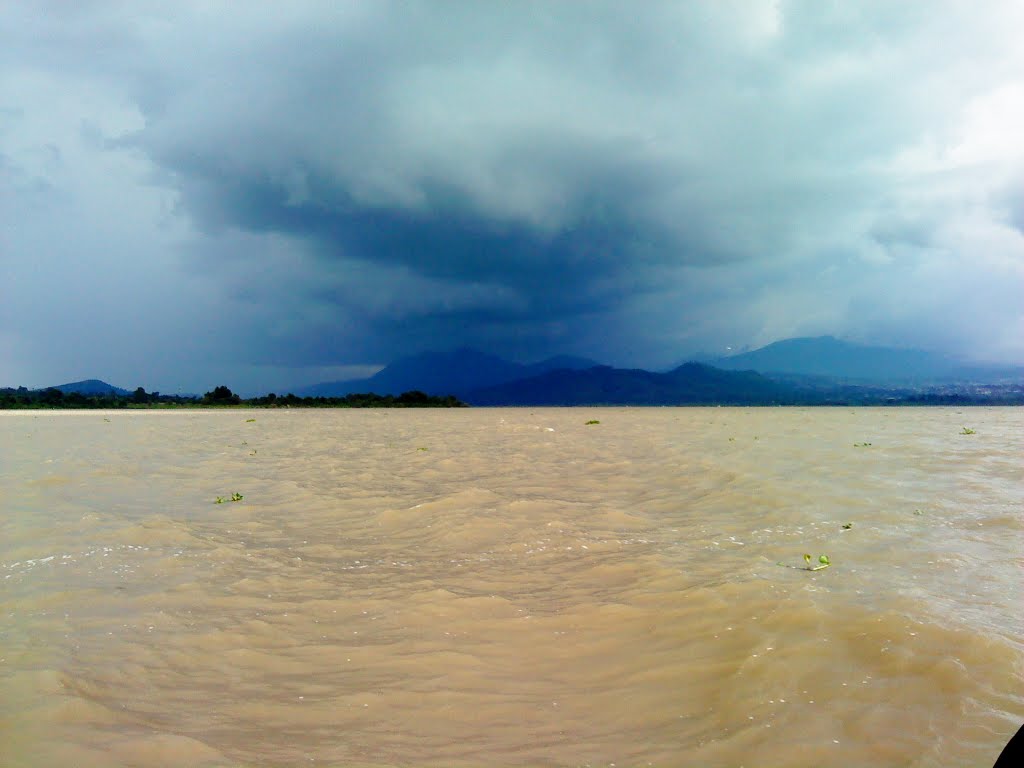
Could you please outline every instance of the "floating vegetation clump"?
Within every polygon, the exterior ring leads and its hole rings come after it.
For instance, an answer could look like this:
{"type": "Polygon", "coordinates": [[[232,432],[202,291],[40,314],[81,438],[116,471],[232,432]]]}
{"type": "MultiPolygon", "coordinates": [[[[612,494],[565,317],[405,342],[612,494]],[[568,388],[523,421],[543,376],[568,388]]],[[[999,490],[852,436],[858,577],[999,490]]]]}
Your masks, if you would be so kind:
{"type": "Polygon", "coordinates": [[[805,566],[796,566],[787,564],[780,561],[777,565],[805,571],[818,571],[829,567],[831,564],[830,558],[824,554],[820,555],[817,560],[818,565],[812,565],[812,556],[809,554],[803,554],[805,566]]]}
{"type": "Polygon", "coordinates": [[[852,523],[846,523],[842,525],[842,529],[847,530],[848,530],[852,529],[853,525],[852,523]]]}
{"type": "Polygon", "coordinates": [[[959,434],[964,435],[971,435],[976,434],[976,430],[972,429],[969,428],[965,426],[959,434]]]}
{"type": "Polygon", "coordinates": [[[595,420],[589,420],[584,424],[587,425],[596,425],[601,424],[599,420],[593,419],[595,420]]]}
{"type": "Polygon", "coordinates": [[[855,448],[856,447],[868,447],[872,446],[872,443],[868,442],[858,442],[853,444],[855,448]]]}
{"type": "Polygon", "coordinates": [[[217,504],[221,504],[229,502],[236,502],[240,501],[244,498],[242,494],[236,492],[231,494],[231,496],[227,498],[219,496],[215,498],[214,503],[217,504]]]}
{"type": "Polygon", "coordinates": [[[256,421],[256,419],[255,418],[251,418],[246,420],[246,423],[251,423],[256,421]]]}

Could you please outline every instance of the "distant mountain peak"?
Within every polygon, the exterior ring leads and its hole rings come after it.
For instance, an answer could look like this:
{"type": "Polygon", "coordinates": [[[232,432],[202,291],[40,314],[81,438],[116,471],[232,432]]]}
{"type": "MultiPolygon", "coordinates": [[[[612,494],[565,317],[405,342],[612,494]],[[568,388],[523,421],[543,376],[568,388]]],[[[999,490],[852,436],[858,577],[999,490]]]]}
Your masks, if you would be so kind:
{"type": "Polygon", "coordinates": [[[595,366],[597,362],[584,358],[561,355],[528,365],[508,361],[495,355],[467,346],[449,350],[427,351],[397,359],[369,378],[325,383],[298,389],[297,394],[311,396],[336,396],[361,392],[396,395],[406,391],[418,390],[434,395],[442,396],[451,394],[459,396],[474,390],[497,385],[559,369],[583,369],[595,366]]]}
{"type": "Polygon", "coordinates": [[[84,395],[99,395],[113,393],[120,395],[129,395],[129,391],[98,379],[87,379],[85,380],[41,388],[41,390],[50,389],[56,389],[66,394],[74,392],[84,395]]]}
{"type": "Polygon", "coordinates": [[[777,341],[758,349],[710,361],[714,366],[730,370],[755,370],[761,373],[779,373],[877,381],[905,381],[941,377],[949,374],[955,367],[953,362],[937,354],[923,350],[864,345],[826,335],[815,337],[800,337],[777,341]]]}
{"type": "Polygon", "coordinates": [[[686,363],[667,373],[657,373],[641,369],[622,369],[604,365],[584,369],[557,369],[532,377],[478,390],[467,394],[466,399],[471,405],[565,406],[584,405],[645,405],[778,404],[796,401],[791,388],[749,371],[726,371],[697,363],[686,363]]]}

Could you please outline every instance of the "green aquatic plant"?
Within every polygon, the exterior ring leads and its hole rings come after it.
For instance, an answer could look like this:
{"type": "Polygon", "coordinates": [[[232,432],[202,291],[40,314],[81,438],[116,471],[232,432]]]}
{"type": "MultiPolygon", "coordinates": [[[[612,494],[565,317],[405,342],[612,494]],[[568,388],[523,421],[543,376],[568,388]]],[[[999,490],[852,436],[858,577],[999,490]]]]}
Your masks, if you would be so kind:
{"type": "Polygon", "coordinates": [[[600,421],[595,419],[596,420],[589,420],[584,424],[587,425],[596,425],[600,424],[600,421]]]}
{"type": "Polygon", "coordinates": [[[226,498],[225,497],[217,496],[214,501],[215,504],[221,504],[229,502],[236,502],[240,501],[244,498],[242,494],[235,492],[237,493],[232,493],[230,497],[226,498]]]}
{"type": "Polygon", "coordinates": [[[427,447],[422,447],[422,446],[417,448],[418,451],[423,451],[425,452],[429,450],[427,447]]]}
{"type": "Polygon", "coordinates": [[[829,556],[822,554],[817,558],[818,565],[812,565],[812,557],[809,553],[802,556],[806,565],[802,567],[787,564],[780,561],[777,565],[805,571],[818,571],[830,567],[831,563],[829,556]]]}
{"type": "Polygon", "coordinates": [[[959,434],[964,435],[969,435],[976,434],[976,430],[972,429],[969,428],[965,426],[959,434]]]}
{"type": "Polygon", "coordinates": [[[801,570],[814,571],[821,570],[830,566],[831,562],[828,556],[823,554],[818,557],[816,566],[812,564],[812,556],[809,554],[804,554],[803,557],[805,565],[801,570]]]}
{"type": "Polygon", "coordinates": [[[256,419],[255,418],[251,418],[246,420],[246,423],[251,423],[256,421],[256,419]]]}
{"type": "Polygon", "coordinates": [[[868,442],[855,442],[857,443],[853,443],[854,447],[868,447],[872,446],[872,443],[868,442]]]}
{"type": "Polygon", "coordinates": [[[843,530],[848,530],[852,529],[853,525],[852,523],[846,523],[842,525],[843,530]]]}

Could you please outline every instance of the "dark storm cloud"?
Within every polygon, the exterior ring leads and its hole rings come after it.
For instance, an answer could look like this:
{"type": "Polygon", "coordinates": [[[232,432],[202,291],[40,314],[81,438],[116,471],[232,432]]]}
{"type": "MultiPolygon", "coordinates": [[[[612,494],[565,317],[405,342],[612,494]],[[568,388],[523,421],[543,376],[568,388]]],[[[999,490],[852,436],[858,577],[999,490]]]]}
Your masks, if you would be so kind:
{"type": "Polygon", "coordinates": [[[834,3],[753,1],[705,3],[343,3],[124,5],[104,2],[6,7],[0,51],[0,159],[14,205],[7,212],[14,276],[26,287],[7,307],[0,343],[14,370],[54,370],[53,358],[41,352],[71,318],[88,318],[132,347],[140,338],[103,320],[118,303],[138,312],[137,331],[163,339],[187,337],[195,350],[165,364],[142,354],[138,366],[151,369],[254,366],[250,379],[297,365],[313,378],[329,366],[381,362],[416,349],[472,344],[524,358],[571,351],[644,366],[672,362],[692,351],[764,343],[790,335],[832,333],[864,341],[934,345],[954,352],[1010,358],[1024,356],[1021,308],[1009,295],[1024,282],[1020,202],[1024,165],[1018,137],[1024,128],[1024,59],[1011,32],[1024,20],[1016,3],[834,3]],[[960,285],[972,286],[962,318],[950,325],[948,307],[960,285]],[[45,281],[25,267],[30,253],[52,266],[45,281]],[[45,287],[62,301],[48,313],[36,309],[45,287]],[[54,216],[62,222],[64,241],[54,238],[54,216]]]}
{"type": "Polygon", "coordinates": [[[642,196],[635,181],[608,176],[586,188],[590,192],[564,226],[554,231],[522,221],[494,219],[476,210],[465,194],[442,183],[423,183],[421,204],[413,209],[362,204],[347,190],[325,181],[307,181],[308,197],[301,202],[290,202],[285,187],[266,179],[228,179],[214,172],[184,185],[186,203],[195,220],[215,229],[228,225],[254,232],[281,233],[309,240],[321,260],[350,260],[404,268],[431,279],[504,285],[523,297],[517,309],[529,313],[539,301],[546,301],[551,311],[584,309],[600,282],[625,270],[638,268],[647,259],[665,258],[675,241],[655,222],[642,222],[630,210],[630,202],[642,196]],[[575,291],[563,290],[567,280],[575,280],[575,291]]]}

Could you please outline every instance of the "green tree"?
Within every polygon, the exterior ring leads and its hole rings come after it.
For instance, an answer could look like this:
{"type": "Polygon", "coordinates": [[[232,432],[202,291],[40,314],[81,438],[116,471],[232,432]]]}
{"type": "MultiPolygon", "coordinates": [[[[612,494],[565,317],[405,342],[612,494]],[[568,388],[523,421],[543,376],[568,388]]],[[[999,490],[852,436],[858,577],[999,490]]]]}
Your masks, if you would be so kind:
{"type": "Polygon", "coordinates": [[[418,390],[413,390],[402,393],[396,401],[404,405],[420,406],[425,405],[430,403],[430,397],[425,393],[418,390]]]}
{"type": "Polygon", "coordinates": [[[232,392],[227,386],[220,385],[216,387],[213,391],[205,393],[202,401],[204,404],[217,405],[232,405],[240,403],[240,397],[232,392]]]}
{"type": "Polygon", "coordinates": [[[64,396],[63,392],[61,390],[54,388],[49,388],[42,393],[41,399],[44,404],[54,406],[62,404],[64,396]]]}

